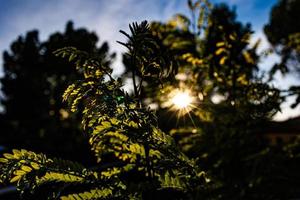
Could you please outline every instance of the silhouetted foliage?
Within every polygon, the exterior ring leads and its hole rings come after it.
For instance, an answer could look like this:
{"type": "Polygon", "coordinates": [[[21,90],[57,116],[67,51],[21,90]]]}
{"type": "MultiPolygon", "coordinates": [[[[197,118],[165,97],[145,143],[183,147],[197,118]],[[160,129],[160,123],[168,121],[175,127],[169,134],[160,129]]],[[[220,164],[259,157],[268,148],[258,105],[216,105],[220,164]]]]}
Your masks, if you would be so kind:
{"type": "Polygon", "coordinates": [[[107,43],[103,43],[100,47],[97,47],[98,37],[93,33],[88,32],[86,29],[73,29],[73,22],[68,22],[64,33],[53,33],[46,42],[41,42],[38,37],[38,31],[30,31],[25,36],[21,36],[11,44],[11,50],[4,52],[4,77],[1,78],[2,90],[4,96],[0,101],[5,110],[1,115],[1,135],[0,144],[8,148],[29,148],[38,151],[46,152],[58,156],[91,162],[88,156],[88,145],[81,133],[79,115],[73,114],[67,111],[66,104],[61,102],[61,96],[66,86],[78,78],[78,74],[73,66],[54,57],[52,53],[56,49],[71,45],[76,47],[98,57],[102,60],[104,65],[108,65],[111,61],[114,55],[107,53],[109,49],[107,43]]]}
{"type": "Polygon", "coordinates": [[[286,73],[294,67],[299,70],[300,51],[299,47],[300,33],[300,26],[299,22],[300,14],[300,2],[296,0],[279,0],[272,10],[270,14],[270,18],[268,24],[264,28],[265,33],[270,43],[274,46],[275,50],[282,58],[281,63],[275,65],[272,71],[274,73],[279,69],[282,73],[286,73]]]}

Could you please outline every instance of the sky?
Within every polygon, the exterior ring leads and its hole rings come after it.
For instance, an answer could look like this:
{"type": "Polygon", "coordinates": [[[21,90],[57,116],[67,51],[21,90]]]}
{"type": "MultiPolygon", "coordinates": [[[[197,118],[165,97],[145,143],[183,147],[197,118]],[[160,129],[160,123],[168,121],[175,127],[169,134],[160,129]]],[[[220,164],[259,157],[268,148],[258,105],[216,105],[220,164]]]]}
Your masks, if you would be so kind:
{"type": "MultiPolygon", "coordinates": [[[[76,28],[83,27],[95,32],[100,38],[100,42],[107,41],[113,51],[118,53],[117,60],[114,64],[115,74],[121,74],[123,69],[120,55],[125,49],[119,45],[116,41],[124,41],[125,39],[123,35],[119,33],[119,30],[128,30],[128,24],[135,21],[149,20],[148,21],[154,20],[165,21],[171,18],[176,13],[188,13],[186,0],[0,0],[0,49],[1,55],[4,50],[9,50],[9,44],[13,41],[20,35],[24,35],[27,31],[35,29],[39,30],[40,41],[44,41],[53,33],[59,31],[63,32],[67,21],[72,20],[76,28]]],[[[271,8],[278,0],[211,0],[212,3],[218,3],[225,2],[231,7],[235,7],[237,14],[237,19],[244,23],[251,23],[254,31],[253,40],[262,39],[260,50],[269,46],[261,28],[268,22],[269,14],[271,8]]],[[[300,114],[300,106],[293,110],[289,109],[290,100],[282,106],[282,113],[278,113],[275,117],[276,120],[283,120],[300,114]]],[[[278,73],[276,79],[273,83],[274,85],[284,89],[288,88],[292,84],[296,82],[296,77],[282,77],[278,73]]],[[[268,70],[274,62],[278,61],[278,57],[272,56],[261,62],[260,66],[262,70],[268,70]]],[[[0,78],[3,74],[2,67],[2,59],[0,59],[0,78]]]]}

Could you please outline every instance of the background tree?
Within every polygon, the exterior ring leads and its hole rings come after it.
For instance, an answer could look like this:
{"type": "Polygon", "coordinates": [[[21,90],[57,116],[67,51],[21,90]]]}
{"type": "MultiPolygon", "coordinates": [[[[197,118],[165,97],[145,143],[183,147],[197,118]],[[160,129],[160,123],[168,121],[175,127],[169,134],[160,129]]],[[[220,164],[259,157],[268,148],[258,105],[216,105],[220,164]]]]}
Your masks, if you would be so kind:
{"type": "Polygon", "coordinates": [[[100,47],[97,46],[98,38],[94,33],[89,32],[85,29],[73,29],[73,22],[68,22],[64,33],[53,33],[46,42],[41,42],[38,37],[38,31],[31,31],[27,33],[25,37],[20,37],[12,43],[10,51],[4,52],[4,77],[1,78],[2,90],[4,96],[0,101],[5,110],[1,115],[2,120],[0,144],[10,149],[15,147],[28,148],[38,151],[46,152],[55,155],[77,160],[85,160],[91,162],[88,152],[88,146],[81,133],[79,115],[69,113],[66,109],[66,104],[61,102],[61,97],[66,86],[71,82],[77,79],[78,75],[75,68],[71,65],[54,57],[52,52],[56,49],[71,45],[88,52],[93,55],[101,56],[104,65],[109,64],[114,55],[108,53],[108,47],[107,43],[103,43],[100,47]]]}
{"type": "Polygon", "coordinates": [[[296,0],[279,0],[275,6],[271,10],[269,22],[264,26],[264,31],[269,41],[273,46],[276,53],[280,55],[282,59],[280,64],[274,66],[273,72],[280,70],[283,74],[293,69],[299,70],[300,51],[299,46],[299,38],[300,26],[298,21],[300,13],[300,2],[296,0]]]}
{"type": "MultiPolygon", "coordinates": [[[[277,4],[273,7],[271,12],[269,22],[264,26],[264,31],[269,41],[272,45],[274,50],[281,58],[281,62],[274,65],[271,71],[272,77],[279,70],[282,74],[286,74],[290,72],[296,72],[298,77],[300,74],[300,26],[298,20],[300,16],[300,2],[296,0],[279,0],[277,4]]],[[[291,86],[286,96],[293,95],[297,95],[295,103],[291,105],[292,108],[296,107],[300,102],[300,86],[291,86]]]]}
{"type": "Polygon", "coordinates": [[[260,56],[255,51],[260,42],[250,45],[249,41],[252,33],[250,25],[244,25],[237,21],[235,12],[223,4],[212,7],[207,1],[187,1],[192,15],[191,19],[181,14],[177,14],[173,19],[166,23],[153,22],[152,27],[153,34],[158,36],[163,40],[163,44],[171,51],[178,64],[178,74],[174,77],[165,77],[163,89],[149,81],[144,86],[144,102],[149,105],[156,104],[159,126],[166,131],[170,131],[183,151],[190,157],[196,159],[200,167],[206,170],[212,178],[212,187],[207,198],[220,199],[242,198],[257,199],[288,198],[297,196],[297,180],[291,177],[298,173],[290,168],[285,168],[282,163],[287,160],[295,166],[299,166],[299,160],[291,158],[299,152],[286,150],[290,147],[269,147],[259,135],[263,132],[263,128],[266,124],[279,109],[279,105],[283,100],[278,89],[270,87],[257,73],[260,56]],[[179,92],[186,91],[193,99],[191,104],[181,108],[174,106],[173,99],[179,92]],[[280,170],[284,171],[286,179],[278,175],[280,170]],[[277,164],[265,165],[265,160],[271,161],[277,164]],[[215,103],[212,99],[219,95],[219,102],[215,103]]]}

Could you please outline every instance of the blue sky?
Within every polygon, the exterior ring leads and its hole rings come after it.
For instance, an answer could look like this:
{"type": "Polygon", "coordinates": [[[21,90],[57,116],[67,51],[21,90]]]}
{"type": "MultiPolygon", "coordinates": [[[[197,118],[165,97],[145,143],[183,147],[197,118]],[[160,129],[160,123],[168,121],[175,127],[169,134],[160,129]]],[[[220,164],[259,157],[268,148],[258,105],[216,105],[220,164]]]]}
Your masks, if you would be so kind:
{"type": "MultiPolygon", "coordinates": [[[[121,46],[114,41],[119,40],[124,40],[124,37],[119,33],[119,29],[128,30],[128,24],[134,21],[149,20],[158,20],[165,21],[177,12],[187,13],[186,0],[0,0],[0,52],[9,49],[9,44],[20,35],[24,35],[28,30],[37,29],[39,30],[41,40],[46,40],[51,33],[58,31],[64,31],[65,25],[68,20],[74,21],[76,27],[85,27],[92,31],[96,32],[100,37],[100,41],[108,41],[112,49],[119,53],[124,50],[121,46]]],[[[245,23],[247,22],[251,23],[254,31],[253,41],[259,38],[263,39],[262,40],[261,50],[269,45],[268,44],[263,34],[262,27],[268,20],[270,10],[277,0],[212,0],[213,3],[225,2],[231,6],[235,6],[239,20],[245,23]]],[[[285,88],[296,81],[294,77],[283,78],[278,75],[274,85],[285,88]]],[[[292,111],[288,109],[288,105],[284,103],[283,107],[284,113],[276,115],[276,119],[284,119],[290,116],[294,116],[299,113],[300,109],[292,111]]],[[[277,59],[275,55],[261,62],[261,69],[268,70],[277,59]]],[[[122,70],[119,54],[118,61],[114,64],[116,70],[116,74],[120,74],[122,70]]],[[[2,69],[2,58],[0,61],[0,76],[3,74],[2,69]]]]}

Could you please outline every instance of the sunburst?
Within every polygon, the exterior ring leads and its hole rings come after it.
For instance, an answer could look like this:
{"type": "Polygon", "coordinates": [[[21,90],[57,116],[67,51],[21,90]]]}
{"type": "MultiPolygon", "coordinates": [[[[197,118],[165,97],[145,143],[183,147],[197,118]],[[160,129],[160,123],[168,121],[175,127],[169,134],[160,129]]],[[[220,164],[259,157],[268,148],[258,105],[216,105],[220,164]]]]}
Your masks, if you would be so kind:
{"type": "Polygon", "coordinates": [[[170,109],[177,111],[178,115],[178,116],[182,116],[190,112],[194,107],[195,97],[193,96],[191,91],[187,89],[175,89],[169,94],[169,98],[168,102],[170,109]]]}

